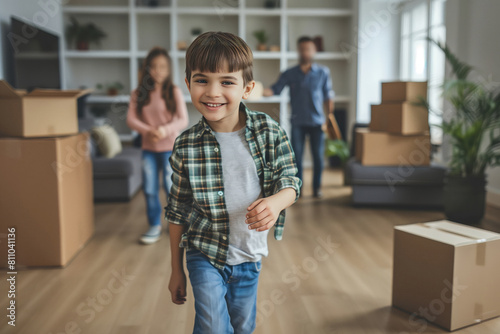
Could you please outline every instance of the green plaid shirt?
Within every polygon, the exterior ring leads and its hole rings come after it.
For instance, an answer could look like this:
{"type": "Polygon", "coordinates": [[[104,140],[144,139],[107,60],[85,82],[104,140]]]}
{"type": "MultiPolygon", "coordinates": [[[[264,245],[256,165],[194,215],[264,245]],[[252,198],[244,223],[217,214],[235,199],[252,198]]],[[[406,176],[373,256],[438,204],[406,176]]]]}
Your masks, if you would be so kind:
{"type": "MultiPolygon", "coordinates": [[[[188,225],[187,231],[183,233],[179,247],[195,248],[206,254],[215,267],[223,269],[226,262],[229,236],[229,217],[225,202],[220,147],[204,116],[199,123],[188,129],[176,138],[172,154],[169,160],[173,171],[172,184],[165,209],[165,219],[170,223],[188,225]]],[[[246,113],[246,127],[245,136],[255,163],[263,192],[263,197],[268,197],[290,186],[296,190],[295,202],[298,198],[302,181],[296,176],[297,170],[294,153],[285,132],[270,116],[262,112],[249,110],[244,104],[240,102],[240,110],[246,113]]],[[[274,238],[281,241],[285,220],[285,210],[281,211],[274,227],[274,238]]]]}

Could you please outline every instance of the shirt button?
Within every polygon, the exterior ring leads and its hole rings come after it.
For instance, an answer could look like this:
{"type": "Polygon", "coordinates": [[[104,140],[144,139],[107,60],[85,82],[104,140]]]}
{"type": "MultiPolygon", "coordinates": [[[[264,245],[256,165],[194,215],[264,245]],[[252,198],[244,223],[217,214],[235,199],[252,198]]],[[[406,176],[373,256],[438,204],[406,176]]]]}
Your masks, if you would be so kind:
{"type": "Polygon", "coordinates": [[[219,150],[218,146],[217,148],[216,146],[214,149],[215,152],[218,152],[219,150]]]}
{"type": "Polygon", "coordinates": [[[222,236],[223,240],[227,240],[227,236],[223,235],[225,236],[222,236]]]}
{"type": "Polygon", "coordinates": [[[223,196],[223,191],[219,191],[218,194],[219,196],[223,196]]]}

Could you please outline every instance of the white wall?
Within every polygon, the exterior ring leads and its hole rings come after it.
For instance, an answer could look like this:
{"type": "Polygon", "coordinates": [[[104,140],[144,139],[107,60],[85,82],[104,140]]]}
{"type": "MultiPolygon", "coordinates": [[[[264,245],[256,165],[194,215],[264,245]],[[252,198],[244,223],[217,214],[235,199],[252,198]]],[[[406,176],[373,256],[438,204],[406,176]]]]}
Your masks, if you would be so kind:
{"type": "MultiPolygon", "coordinates": [[[[500,13],[500,1],[496,0],[478,0],[474,1],[464,0],[447,0],[446,22],[447,30],[447,42],[450,47],[457,55],[461,59],[472,65],[476,70],[474,75],[488,79],[495,83],[497,88],[500,88],[500,60],[499,56],[500,52],[500,21],[497,14],[500,13]]],[[[487,200],[489,204],[500,207],[500,167],[495,168],[487,171],[487,179],[488,183],[487,188],[488,194],[487,200]]]]}
{"type": "Polygon", "coordinates": [[[0,68],[0,79],[3,79],[7,75],[7,71],[5,62],[6,56],[3,52],[7,52],[5,46],[9,42],[6,38],[6,33],[5,29],[10,25],[10,16],[14,15],[28,22],[48,31],[61,35],[62,27],[62,14],[60,4],[65,1],[60,0],[0,0],[0,34],[1,38],[0,49],[0,58],[2,61],[0,68]]]}
{"type": "Polygon", "coordinates": [[[357,122],[370,122],[370,105],[380,103],[381,97],[381,82],[388,81],[393,81],[399,79],[399,36],[400,32],[399,13],[397,2],[393,0],[381,1],[369,1],[359,0],[359,7],[358,30],[358,43],[357,47],[358,53],[357,96],[357,114],[356,118],[357,122]]]}

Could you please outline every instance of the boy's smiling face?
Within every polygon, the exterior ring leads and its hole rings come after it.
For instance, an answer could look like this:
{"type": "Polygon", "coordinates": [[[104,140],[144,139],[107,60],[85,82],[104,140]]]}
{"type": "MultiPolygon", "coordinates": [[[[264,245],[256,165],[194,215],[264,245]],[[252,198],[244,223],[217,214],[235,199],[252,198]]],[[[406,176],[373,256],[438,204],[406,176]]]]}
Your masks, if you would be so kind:
{"type": "Polygon", "coordinates": [[[228,67],[226,63],[223,71],[214,73],[212,72],[201,72],[195,69],[191,74],[191,78],[190,83],[186,77],[185,81],[190,92],[192,103],[196,108],[205,118],[214,131],[221,132],[229,132],[237,130],[242,122],[239,117],[239,105],[242,99],[247,99],[256,83],[251,81],[244,85],[243,74],[242,70],[235,72],[228,72],[228,67]]]}

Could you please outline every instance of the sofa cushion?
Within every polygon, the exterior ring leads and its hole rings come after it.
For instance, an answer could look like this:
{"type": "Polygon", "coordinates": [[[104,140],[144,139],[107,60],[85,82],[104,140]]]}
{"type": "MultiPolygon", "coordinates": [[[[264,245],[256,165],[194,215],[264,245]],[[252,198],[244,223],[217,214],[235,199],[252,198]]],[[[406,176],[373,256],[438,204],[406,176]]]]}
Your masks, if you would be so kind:
{"type": "Polygon", "coordinates": [[[430,166],[364,166],[354,158],[350,158],[346,165],[346,180],[350,184],[377,185],[400,186],[398,185],[411,186],[442,185],[444,181],[446,167],[431,164],[430,166]]]}
{"type": "Polygon", "coordinates": [[[133,147],[124,147],[122,151],[113,158],[108,158],[101,156],[93,158],[93,167],[94,179],[113,178],[122,178],[141,173],[142,153],[141,149],[133,147]]]}
{"type": "Polygon", "coordinates": [[[122,147],[120,139],[115,129],[108,125],[103,125],[101,126],[93,127],[91,132],[92,136],[96,143],[98,148],[101,155],[107,158],[111,158],[115,156],[122,151],[122,147]]]}

